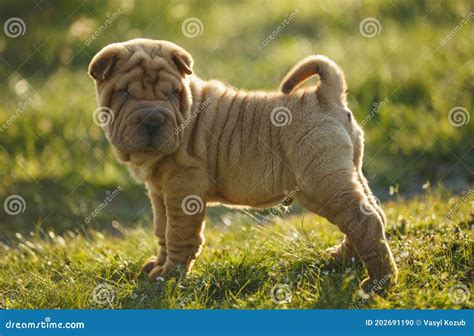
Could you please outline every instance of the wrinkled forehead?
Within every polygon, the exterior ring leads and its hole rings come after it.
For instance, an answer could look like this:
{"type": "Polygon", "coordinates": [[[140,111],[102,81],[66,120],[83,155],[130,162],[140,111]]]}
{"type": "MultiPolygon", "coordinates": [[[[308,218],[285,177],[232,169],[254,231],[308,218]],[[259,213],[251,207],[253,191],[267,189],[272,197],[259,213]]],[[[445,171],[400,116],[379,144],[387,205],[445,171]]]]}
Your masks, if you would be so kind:
{"type": "Polygon", "coordinates": [[[117,59],[114,68],[113,75],[110,79],[111,84],[113,84],[115,90],[127,90],[129,94],[138,99],[164,99],[172,92],[181,88],[181,77],[179,72],[172,60],[172,52],[176,47],[169,43],[156,41],[148,42],[132,42],[121,43],[121,52],[117,55],[117,59]]]}

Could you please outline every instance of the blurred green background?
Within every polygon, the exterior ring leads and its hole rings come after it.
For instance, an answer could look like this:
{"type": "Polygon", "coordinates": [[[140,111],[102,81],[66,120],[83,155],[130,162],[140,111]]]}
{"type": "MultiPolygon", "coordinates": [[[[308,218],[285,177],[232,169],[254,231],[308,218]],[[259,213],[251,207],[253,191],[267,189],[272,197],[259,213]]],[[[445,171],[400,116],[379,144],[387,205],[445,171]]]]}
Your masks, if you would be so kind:
{"type": "Polygon", "coordinates": [[[139,37],[170,40],[187,49],[194,57],[196,74],[205,79],[216,78],[238,88],[275,90],[288,69],[305,56],[317,53],[324,54],[333,59],[344,69],[348,83],[350,107],[366,130],[366,148],[365,171],[379,198],[408,196],[434,185],[456,191],[468,189],[473,181],[474,154],[472,150],[474,127],[472,120],[474,83],[472,1],[218,1],[31,1],[20,0],[0,3],[0,20],[4,29],[0,33],[0,198],[2,202],[10,195],[22,195],[27,209],[21,216],[11,216],[0,210],[0,236],[6,239],[16,232],[39,231],[45,228],[85,230],[84,218],[113,190],[120,186],[125,190],[89,226],[109,226],[112,219],[131,226],[139,217],[150,222],[151,212],[143,187],[133,181],[124,167],[115,160],[101,129],[92,123],[92,113],[96,108],[93,82],[87,75],[87,66],[94,54],[107,44],[139,37]],[[197,33],[188,31],[184,23],[191,17],[197,24],[197,33]],[[20,18],[19,32],[6,23],[12,18],[20,18]],[[450,120],[449,111],[454,111],[464,119],[450,120]],[[362,26],[369,17],[372,27],[362,26]]]}

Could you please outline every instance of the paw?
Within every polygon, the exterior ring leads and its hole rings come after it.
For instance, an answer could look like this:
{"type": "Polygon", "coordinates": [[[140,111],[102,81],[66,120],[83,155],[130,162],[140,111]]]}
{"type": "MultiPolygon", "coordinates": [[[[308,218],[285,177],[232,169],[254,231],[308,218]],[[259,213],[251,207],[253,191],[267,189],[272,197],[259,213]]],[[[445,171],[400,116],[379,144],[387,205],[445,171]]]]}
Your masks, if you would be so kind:
{"type": "Polygon", "coordinates": [[[398,270],[397,266],[391,259],[387,260],[382,258],[372,258],[372,260],[366,263],[367,268],[369,277],[363,280],[360,285],[361,289],[368,293],[372,292],[377,293],[383,292],[391,286],[397,282],[398,270]]]}
{"type": "Polygon", "coordinates": [[[148,275],[149,280],[154,282],[161,281],[173,277],[179,278],[182,275],[187,273],[187,268],[183,264],[179,264],[167,261],[164,265],[158,265],[152,268],[148,275]]]}
{"type": "Polygon", "coordinates": [[[388,290],[392,285],[396,283],[396,275],[389,274],[384,277],[380,279],[374,279],[369,277],[365,279],[361,282],[360,287],[365,293],[370,294],[382,294],[388,290]]]}
{"type": "Polygon", "coordinates": [[[148,259],[143,265],[141,271],[141,273],[144,273],[149,274],[152,270],[152,269],[156,267],[164,264],[164,260],[156,256],[153,256],[149,258],[148,259]]]}
{"type": "Polygon", "coordinates": [[[329,257],[330,261],[334,262],[336,264],[343,264],[357,261],[359,259],[355,250],[351,247],[346,246],[345,244],[341,243],[341,244],[328,248],[325,250],[325,254],[329,257]]]}
{"type": "Polygon", "coordinates": [[[157,265],[151,269],[148,275],[149,280],[153,282],[155,282],[164,281],[165,279],[163,269],[164,269],[164,265],[157,265]]]}

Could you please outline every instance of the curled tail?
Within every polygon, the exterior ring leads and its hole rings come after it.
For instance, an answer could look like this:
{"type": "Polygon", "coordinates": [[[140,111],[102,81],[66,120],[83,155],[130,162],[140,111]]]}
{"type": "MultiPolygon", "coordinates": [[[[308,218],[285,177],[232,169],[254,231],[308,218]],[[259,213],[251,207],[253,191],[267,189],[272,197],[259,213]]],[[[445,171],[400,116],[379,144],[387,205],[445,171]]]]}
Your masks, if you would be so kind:
{"type": "Polygon", "coordinates": [[[282,82],[280,88],[281,92],[288,94],[310,77],[316,74],[318,74],[320,78],[320,83],[318,87],[318,92],[323,98],[334,101],[338,101],[345,96],[346,89],[346,85],[343,72],[335,62],[323,55],[313,55],[304,59],[294,66],[285,77],[282,82]]]}

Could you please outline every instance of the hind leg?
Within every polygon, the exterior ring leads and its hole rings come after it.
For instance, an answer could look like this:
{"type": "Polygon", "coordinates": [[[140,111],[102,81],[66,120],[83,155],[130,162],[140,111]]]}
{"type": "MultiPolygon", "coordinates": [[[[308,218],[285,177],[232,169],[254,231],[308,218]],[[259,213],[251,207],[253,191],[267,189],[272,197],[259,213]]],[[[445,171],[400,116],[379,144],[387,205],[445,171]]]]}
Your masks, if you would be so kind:
{"type": "Polygon", "coordinates": [[[325,252],[334,263],[339,264],[344,264],[348,262],[352,262],[360,260],[358,256],[354,246],[350,241],[350,240],[345,234],[343,241],[337,245],[327,248],[325,252]]]}
{"type": "Polygon", "coordinates": [[[373,194],[368,184],[367,180],[363,174],[362,169],[362,167],[356,167],[356,173],[358,177],[358,179],[363,188],[364,192],[366,195],[369,202],[375,210],[380,217],[383,223],[384,227],[386,226],[386,218],[384,213],[379,203],[373,194]]]}
{"type": "MultiPolygon", "coordinates": [[[[350,237],[345,236],[343,241],[339,244],[333,247],[327,248],[326,253],[337,263],[343,263],[349,260],[359,259],[354,247],[349,238],[350,237]]],[[[386,218],[384,213],[382,209],[377,200],[373,194],[364,175],[363,175],[361,167],[355,168],[355,173],[365,195],[367,200],[371,206],[371,208],[365,208],[362,203],[361,205],[364,211],[369,211],[374,210],[379,217],[382,222],[384,227],[386,226],[386,218]]]]}
{"type": "Polygon", "coordinates": [[[310,210],[324,217],[337,226],[347,237],[347,241],[363,262],[367,269],[369,277],[363,281],[362,286],[366,287],[375,282],[383,280],[388,283],[392,277],[396,277],[397,269],[392,254],[385,237],[383,222],[371,204],[357,175],[352,171],[335,171],[325,175],[324,179],[319,179],[317,190],[308,190],[308,185],[304,186],[298,198],[303,205],[310,210]],[[368,209],[373,209],[372,212],[361,211],[361,203],[368,209]]]}

